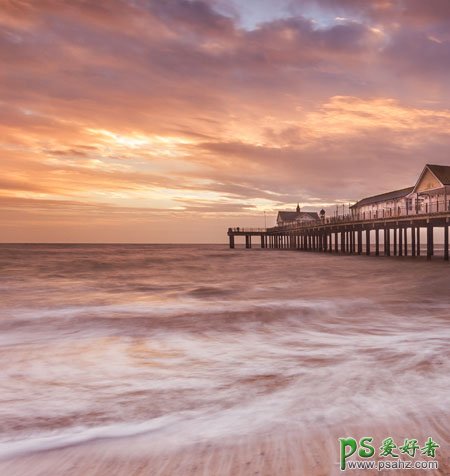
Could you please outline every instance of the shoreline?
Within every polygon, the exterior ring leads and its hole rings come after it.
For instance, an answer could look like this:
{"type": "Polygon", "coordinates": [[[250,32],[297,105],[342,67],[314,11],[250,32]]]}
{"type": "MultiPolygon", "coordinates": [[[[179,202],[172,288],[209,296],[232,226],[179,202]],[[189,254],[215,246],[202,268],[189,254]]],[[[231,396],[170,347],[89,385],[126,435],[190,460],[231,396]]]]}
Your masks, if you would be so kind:
{"type": "MultiPolygon", "coordinates": [[[[297,475],[320,476],[343,474],[338,468],[339,454],[338,438],[352,436],[358,439],[368,435],[374,436],[374,443],[391,435],[399,444],[406,437],[414,437],[422,441],[431,435],[440,445],[436,459],[439,463],[439,470],[426,470],[427,475],[445,475],[450,473],[450,426],[438,416],[423,419],[407,419],[393,430],[389,420],[372,425],[355,424],[351,422],[318,431],[313,425],[299,429],[295,429],[284,426],[268,428],[255,434],[204,440],[191,443],[169,445],[171,437],[160,439],[148,434],[130,437],[106,438],[57,449],[47,450],[0,459],[0,473],[10,476],[33,476],[54,474],[56,468],[59,474],[77,476],[103,475],[168,476],[180,475],[187,476],[207,475],[222,476],[246,476],[251,475],[274,476],[292,476],[297,475]]],[[[395,474],[424,475],[424,470],[396,470],[395,474]]],[[[358,474],[373,474],[374,470],[358,470],[358,474]]],[[[426,456],[416,456],[415,460],[426,460],[426,456]]],[[[402,455],[402,460],[408,460],[407,455],[402,455]]],[[[394,474],[387,470],[386,474],[394,474]]]]}

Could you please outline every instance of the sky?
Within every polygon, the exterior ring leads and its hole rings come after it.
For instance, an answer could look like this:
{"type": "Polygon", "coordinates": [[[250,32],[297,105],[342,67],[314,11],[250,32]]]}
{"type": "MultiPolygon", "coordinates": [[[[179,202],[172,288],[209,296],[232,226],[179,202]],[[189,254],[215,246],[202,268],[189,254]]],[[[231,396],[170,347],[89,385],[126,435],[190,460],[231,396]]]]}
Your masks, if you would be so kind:
{"type": "Polygon", "coordinates": [[[225,243],[228,226],[261,226],[274,224],[277,211],[294,209],[298,202],[303,210],[333,213],[337,206],[347,205],[365,196],[413,185],[425,163],[450,164],[450,1],[444,0],[96,0],[0,0],[0,242],[88,242],[225,243]]]}

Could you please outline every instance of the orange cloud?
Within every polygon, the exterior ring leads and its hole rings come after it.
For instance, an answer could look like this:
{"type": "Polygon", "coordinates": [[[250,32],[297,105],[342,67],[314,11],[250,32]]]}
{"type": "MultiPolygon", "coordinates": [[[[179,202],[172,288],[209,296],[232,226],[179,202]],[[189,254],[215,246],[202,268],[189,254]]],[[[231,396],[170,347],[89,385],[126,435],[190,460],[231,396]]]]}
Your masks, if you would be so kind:
{"type": "Polygon", "coordinates": [[[363,194],[409,185],[426,161],[448,163],[450,101],[447,84],[450,25],[445,4],[435,3],[442,15],[438,16],[422,3],[408,2],[404,24],[397,23],[400,2],[313,1],[294,2],[291,17],[276,18],[251,28],[239,19],[239,10],[228,16],[221,2],[169,0],[165,2],[147,0],[142,2],[22,1],[6,1],[0,13],[0,58],[7,67],[0,71],[0,144],[2,172],[0,195],[2,225],[9,231],[1,239],[46,240],[63,237],[67,228],[67,241],[85,240],[108,227],[112,241],[133,240],[129,230],[146,229],[141,241],[162,240],[162,230],[167,230],[167,241],[189,225],[212,241],[224,240],[220,226],[241,216],[250,223],[259,223],[263,211],[270,213],[300,201],[303,207],[315,208],[358,199],[363,194]],[[312,19],[307,6],[313,3],[325,16],[312,19]],[[206,220],[211,226],[211,233],[201,224],[206,220]],[[380,177],[380,183],[373,183],[372,176],[380,177]]]}

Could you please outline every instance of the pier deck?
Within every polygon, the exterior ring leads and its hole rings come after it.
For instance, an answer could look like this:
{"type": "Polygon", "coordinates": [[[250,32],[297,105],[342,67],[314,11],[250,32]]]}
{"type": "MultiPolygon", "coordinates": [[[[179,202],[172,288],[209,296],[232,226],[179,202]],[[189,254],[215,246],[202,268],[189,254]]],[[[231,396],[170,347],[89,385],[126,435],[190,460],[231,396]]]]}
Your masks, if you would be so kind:
{"type": "Polygon", "coordinates": [[[332,217],[306,224],[291,224],[279,227],[263,228],[228,228],[229,248],[235,248],[235,237],[244,235],[246,248],[252,248],[252,238],[256,238],[262,248],[279,248],[336,253],[394,256],[421,256],[421,230],[426,229],[426,255],[429,260],[434,254],[434,229],[443,227],[444,233],[444,260],[449,261],[449,238],[450,210],[440,212],[424,214],[420,213],[400,215],[373,219],[363,219],[353,216],[332,217]],[[372,253],[372,243],[375,249],[372,253]]]}

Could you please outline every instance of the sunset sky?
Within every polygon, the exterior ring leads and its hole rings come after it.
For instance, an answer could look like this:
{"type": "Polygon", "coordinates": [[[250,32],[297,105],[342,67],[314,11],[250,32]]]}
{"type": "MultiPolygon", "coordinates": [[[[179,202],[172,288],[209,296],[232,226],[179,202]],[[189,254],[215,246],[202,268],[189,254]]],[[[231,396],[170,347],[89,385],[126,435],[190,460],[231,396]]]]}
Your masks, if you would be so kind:
{"type": "Polygon", "coordinates": [[[441,0],[84,0],[0,0],[0,216],[1,242],[225,242],[227,226],[264,226],[264,211],[269,225],[273,224],[277,210],[294,208],[299,201],[303,210],[317,210],[324,206],[332,214],[336,207],[368,195],[413,185],[425,162],[450,165],[450,0],[441,0]]]}

